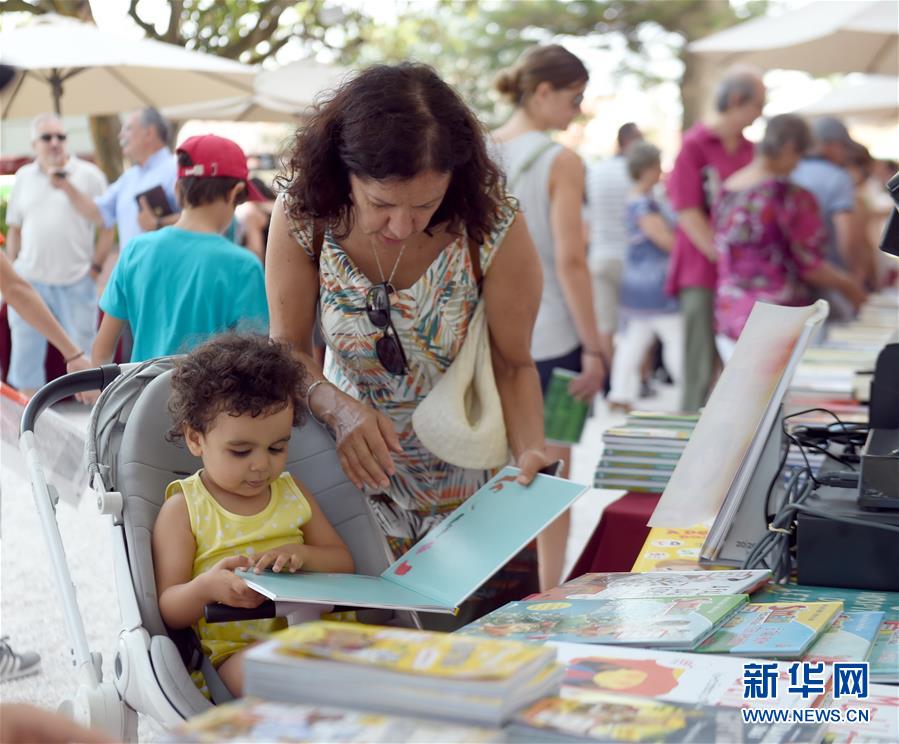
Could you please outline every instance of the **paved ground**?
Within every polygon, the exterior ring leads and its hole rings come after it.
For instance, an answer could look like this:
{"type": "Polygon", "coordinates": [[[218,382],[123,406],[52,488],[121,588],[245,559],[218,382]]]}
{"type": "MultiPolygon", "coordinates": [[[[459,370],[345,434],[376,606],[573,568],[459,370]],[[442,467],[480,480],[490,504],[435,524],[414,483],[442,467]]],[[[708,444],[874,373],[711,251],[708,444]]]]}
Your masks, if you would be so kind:
{"type": "MultiPolygon", "coordinates": [[[[23,701],[54,709],[62,699],[73,695],[78,686],[61,604],[57,602],[52,565],[18,449],[4,441],[0,450],[0,588],[0,620],[3,635],[9,635],[14,648],[37,650],[43,660],[40,674],[1,685],[0,697],[4,702],[23,701]]],[[[96,513],[93,499],[89,495],[76,506],[63,502],[56,511],[91,650],[102,652],[104,673],[109,678],[118,629],[118,607],[115,595],[111,554],[105,519],[96,513]]],[[[573,528],[567,552],[567,565],[572,565],[592,531],[604,507],[621,494],[617,491],[591,490],[573,508],[573,528]]],[[[594,417],[588,421],[582,444],[574,449],[572,479],[584,483],[592,482],[593,470],[601,449],[601,431],[624,417],[609,414],[601,402],[594,417]]],[[[673,410],[675,399],[673,388],[663,388],[657,397],[645,401],[645,408],[673,410]]],[[[86,410],[74,403],[59,409],[66,420],[83,430],[86,425],[86,410]]],[[[158,730],[143,721],[140,740],[152,740],[158,730]]]]}

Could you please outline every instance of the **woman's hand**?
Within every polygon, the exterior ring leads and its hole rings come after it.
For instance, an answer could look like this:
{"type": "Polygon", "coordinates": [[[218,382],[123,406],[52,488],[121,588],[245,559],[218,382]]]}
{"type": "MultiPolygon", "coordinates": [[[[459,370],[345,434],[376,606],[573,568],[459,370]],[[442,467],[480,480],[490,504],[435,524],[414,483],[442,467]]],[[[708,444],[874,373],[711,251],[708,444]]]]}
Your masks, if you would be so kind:
{"type": "Polygon", "coordinates": [[[540,470],[556,462],[556,460],[548,456],[544,450],[529,449],[522,452],[516,459],[516,465],[521,471],[516,480],[520,484],[525,486],[530,484],[536,476],[540,470]]]}
{"type": "Polygon", "coordinates": [[[603,357],[596,354],[584,352],[581,359],[582,370],[580,374],[572,380],[568,387],[569,392],[576,398],[585,402],[590,402],[594,396],[603,390],[607,376],[607,368],[603,357]]]}
{"type": "Polygon", "coordinates": [[[309,403],[316,416],[326,422],[335,434],[338,456],[343,470],[357,488],[386,489],[389,485],[389,477],[396,472],[391,453],[402,453],[402,448],[392,421],[385,415],[341,392],[334,386],[329,384],[318,387],[309,403]]]}

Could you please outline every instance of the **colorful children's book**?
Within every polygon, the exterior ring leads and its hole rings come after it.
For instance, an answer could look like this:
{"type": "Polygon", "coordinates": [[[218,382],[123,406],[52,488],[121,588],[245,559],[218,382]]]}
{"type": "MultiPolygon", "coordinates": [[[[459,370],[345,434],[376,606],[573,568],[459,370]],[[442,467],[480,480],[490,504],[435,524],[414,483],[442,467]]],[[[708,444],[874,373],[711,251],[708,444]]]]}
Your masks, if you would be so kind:
{"type": "Polygon", "coordinates": [[[751,598],[753,602],[797,602],[842,601],[846,612],[861,611],[881,611],[885,613],[885,621],[899,621],[899,592],[892,592],[811,586],[788,584],[769,583],[751,598]]]}
{"type": "Polygon", "coordinates": [[[585,492],[588,487],[555,477],[540,474],[527,488],[517,483],[518,468],[506,467],[378,576],[303,572],[292,574],[267,571],[260,574],[239,572],[251,588],[276,601],[406,609],[450,614],[482,584],[585,492]]]}
{"type": "Polygon", "coordinates": [[[531,601],[598,599],[612,599],[750,594],[770,579],[770,570],[756,570],[694,571],[646,573],[588,573],[542,593],[527,598],[531,601]]]}
{"type": "Polygon", "coordinates": [[[710,653],[731,653],[746,656],[759,656],[769,658],[799,659],[805,654],[814,641],[822,635],[842,612],[843,606],[841,602],[773,603],[753,603],[744,606],[721,626],[696,651],[710,653]]]}
{"type": "Polygon", "coordinates": [[[572,396],[568,389],[570,383],[577,377],[578,373],[560,368],[554,368],[546,391],[544,405],[545,438],[547,442],[560,445],[577,444],[580,440],[589,411],[589,404],[572,396]]]}
{"type": "Polygon", "coordinates": [[[577,741],[602,742],[727,742],[733,744],[801,742],[811,744],[820,740],[824,733],[824,724],[764,724],[744,725],[740,710],[689,705],[639,698],[607,695],[605,699],[588,702],[562,698],[543,698],[519,713],[507,729],[510,741],[536,742],[577,741]]]}
{"type": "Polygon", "coordinates": [[[884,612],[845,612],[840,614],[834,622],[811,647],[802,660],[809,662],[823,662],[830,664],[837,662],[860,662],[866,660],[870,652],[884,617],[884,612]]]}
{"type": "MultiPolygon", "coordinates": [[[[776,662],[778,675],[778,697],[745,699],[743,682],[744,664],[759,662],[744,657],[707,655],[620,646],[609,646],[551,642],[546,644],[556,649],[558,662],[567,665],[560,696],[590,702],[603,699],[610,694],[640,697],[685,704],[734,708],[761,707],[802,708],[812,706],[816,701],[815,695],[803,698],[799,692],[789,692],[789,662],[776,662]]],[[[829,678],[832,669],[826,667],[825,678],[829,678]]]]}
{"type": "Polygon", "coordinates": [[[642,599],[588,599],[564,601],[526,601],[510,603],[457,631],[465,634],[533,641],[566,641],[578,643],[621,644],[688,649],[695,647],[748,599],[747,594],[723,596],[688,596],[642,599]]]}
{"type": "Polygon", "coordinates": [[[442,743],[495,742],[504,740],[501,729],[481,728],[431,720],[394,716],[329,707],[271,702],[250,698],[215,706],[207,712],[186,721],[160,740],[164,744],[217,744],[221,742],[282,742],[287,743],[324,742],[392,744],[396,742],[427,742],[442,743]]]}
{"type": "Polygon", "coordinates": [[[870,672],[871,681],[883,683],[899,684],[899,620],[892,620],[886,619],[882,623],[869,656],[870,672]]]}
{"type": "Polygon", "coordinates": [[[543,696],[557,694],[564,669],[555,663],[555,650],[548,647],[502,640],[476,638],[437,632],[347,623],[317,621],[287,628],[246,652],[245,663],[245,692],[267,700],[346,707],[390,714],[424,716],[491,725],[500,725],[513,711],[543,696]]]}
{"type": "Polygon", "coordinates": [[[648,572],[697,570],[698,566],[699,553],[708,533],[706,525],[698,525],[693,527],[681,529],[675,528],[652,528],[632,569],[633,572],[641,573],[648,572]]]}

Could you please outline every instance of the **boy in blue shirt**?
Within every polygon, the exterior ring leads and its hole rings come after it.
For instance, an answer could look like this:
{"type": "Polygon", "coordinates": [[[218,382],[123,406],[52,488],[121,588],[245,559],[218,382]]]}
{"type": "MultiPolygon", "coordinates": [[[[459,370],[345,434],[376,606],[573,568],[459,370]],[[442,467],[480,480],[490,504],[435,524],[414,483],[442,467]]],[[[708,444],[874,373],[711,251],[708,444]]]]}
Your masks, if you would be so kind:
{"type": "Polygon", "coordinates": [[[130,323],[134,338],[132,363],[188,351],[211,336],[233,328],[267,332],[268,314],[262,265],[253,254],[222,237],[233,217],[236,206],[247,199],[259,200],[263,198],[249,181],[245,156],[238,144],[212,134],[189,138],[177,149],[178,169],[177,194],[183,210],[176,224],[135,237],[121,254],[99,303],[104,315],[91,355],[94,365],[110,362],[125,322],[130,323]]]}

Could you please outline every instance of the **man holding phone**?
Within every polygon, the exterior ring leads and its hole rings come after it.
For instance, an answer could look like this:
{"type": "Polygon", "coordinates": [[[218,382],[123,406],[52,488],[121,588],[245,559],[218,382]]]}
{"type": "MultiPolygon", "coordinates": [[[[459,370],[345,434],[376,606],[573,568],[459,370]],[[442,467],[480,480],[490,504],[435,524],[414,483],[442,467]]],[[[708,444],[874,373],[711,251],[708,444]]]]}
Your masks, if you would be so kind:
{"type": "MultiPolygon", "coordinates": [[[[18,170],[8,206],[8,257],[14,261],[15,270],[32,285],[75,344],[82,350],[90,349],[97,329],[97,294],[95,281],[104,257],[100,246],[108,246],[109,240],[98,240],[94,225],[77,211],[69,199],[53,185],[54,180],[62,180],[85,193],[98,196],[106,190],[107,182],[101,170],[90,163],[68,155],[65,130],[59,118],[53,114],[41,114],[32,123],[32,140],[36,160],[18,170]]],[[[9,383],[28,395],[45,384],[44,363],[47,341],[10,307],[11,354],[8,375],[9,383]]]]}
{"type": "Polygon", "coordinates": [[[58,179],[53,183],[68,195],[77,210],[96,225],[108,227],[117,226],[120,251],[124,251],[131,239],[145,232],[149,232],[177,221],[179,210],[174,192],[177,171],[174,155],[167,145],[169,131],[167,123],[155,108],[147,107],[131,114],[126,120],[119,137],[122,153],[133,164],[100,195],[89,195],[76,188],[69,180],[58,179]]]}

